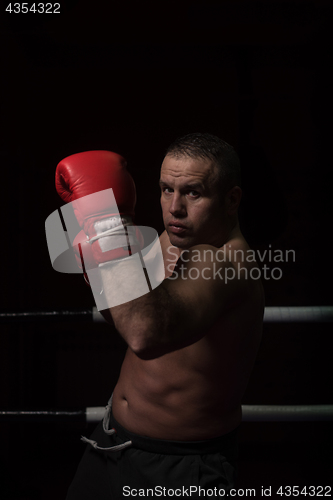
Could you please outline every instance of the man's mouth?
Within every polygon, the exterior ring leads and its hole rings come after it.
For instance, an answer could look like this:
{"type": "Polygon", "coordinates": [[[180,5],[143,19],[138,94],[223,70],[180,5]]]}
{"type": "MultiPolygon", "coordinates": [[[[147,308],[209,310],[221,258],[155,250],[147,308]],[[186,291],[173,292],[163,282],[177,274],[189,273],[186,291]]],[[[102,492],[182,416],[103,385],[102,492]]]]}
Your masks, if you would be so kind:
{"type": "Polygon", "coordinates": [[[183,224],[177,221],[170,221],[169,224],[168,223],[171,232],[177,234],[181,234],[185,232],[188,228],[183,224]]]}

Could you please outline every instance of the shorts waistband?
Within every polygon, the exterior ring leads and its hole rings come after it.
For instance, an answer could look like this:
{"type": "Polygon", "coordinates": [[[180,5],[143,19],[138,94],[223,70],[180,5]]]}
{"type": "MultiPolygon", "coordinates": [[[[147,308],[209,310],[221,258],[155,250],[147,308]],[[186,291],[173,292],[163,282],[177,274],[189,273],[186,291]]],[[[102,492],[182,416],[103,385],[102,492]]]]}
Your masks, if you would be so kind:
{"type": "Polygon", "coordinates": [[[109,426],[117,431],[115,435],[123,441],[131,441],[131,448],[136,448],[145,451],[154,453],[171,455],[206,454],[221,452],[226,455],[233,454],[237,443],[237,439],[238,427],[232,431],[224,435],[211,439],[199,441],[180,441],[157,439],[139,435],[129,431],[119,424],[115,419],[111,410],[109,426]]]}

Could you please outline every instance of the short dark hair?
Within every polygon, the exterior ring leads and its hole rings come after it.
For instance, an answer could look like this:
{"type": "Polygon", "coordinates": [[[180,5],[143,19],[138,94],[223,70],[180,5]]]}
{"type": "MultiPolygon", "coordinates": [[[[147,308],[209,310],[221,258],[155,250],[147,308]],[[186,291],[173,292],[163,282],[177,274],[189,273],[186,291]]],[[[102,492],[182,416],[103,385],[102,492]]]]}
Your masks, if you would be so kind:
{"type": "Polygon", "coordinates": [[[178,158],[185,157],[189,157],[195,159],[199,158],[212,160],[218,169],[218,187],[220,195],[224,196],[233,186],[241,186],[241,179],[240,160],[234,148],[223,140],[213,135],[206,133],[191,133],[175,140],[168,148],[166,152],[166,156],[170,156],[178,158]]]}

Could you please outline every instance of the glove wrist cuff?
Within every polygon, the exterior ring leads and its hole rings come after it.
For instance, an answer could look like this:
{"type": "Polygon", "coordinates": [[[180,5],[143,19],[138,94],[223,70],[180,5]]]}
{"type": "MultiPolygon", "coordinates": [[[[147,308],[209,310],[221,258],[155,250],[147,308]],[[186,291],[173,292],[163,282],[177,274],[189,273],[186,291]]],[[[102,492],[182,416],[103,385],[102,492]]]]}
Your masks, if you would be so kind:
{"type": "Polygon", "coordinates": [[[133,225],[132,218],[129,216],[106,216],[102,219],[98,218],[90,219],[89,224],[89,229],[87,242],[91,245],[92,252],[96,263],[98,264],[117,259],[127,257],[140,250],[140,244],[137,235],[137,228],[133,225]]]}

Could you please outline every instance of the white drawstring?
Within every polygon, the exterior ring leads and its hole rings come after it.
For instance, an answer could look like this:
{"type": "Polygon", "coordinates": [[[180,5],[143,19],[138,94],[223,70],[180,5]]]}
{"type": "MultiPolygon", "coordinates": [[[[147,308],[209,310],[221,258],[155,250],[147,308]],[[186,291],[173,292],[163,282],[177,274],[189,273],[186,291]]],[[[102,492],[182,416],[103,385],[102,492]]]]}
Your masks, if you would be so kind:
{"type": "MultiPolygon", "coordinates": [[[[107,451],[118,451],[127,448],[132,445],[132,441],[127,441],[121,444],[110,447],[105,448],[99,447],[96,441],[87,438],[81,435],[81,440],[86,443],[91,445],[94,449],[98,450],[107,451]]],[[[108,435],[112,435],[116,433],[116,430],[113,428],[109,429],[109,424],[111,413],[112,402],[113,394],[112,394],[110,399],[106,407],[106,411],[104,415],[103,422],[103,428],[104,432],[108,435]]]]}

